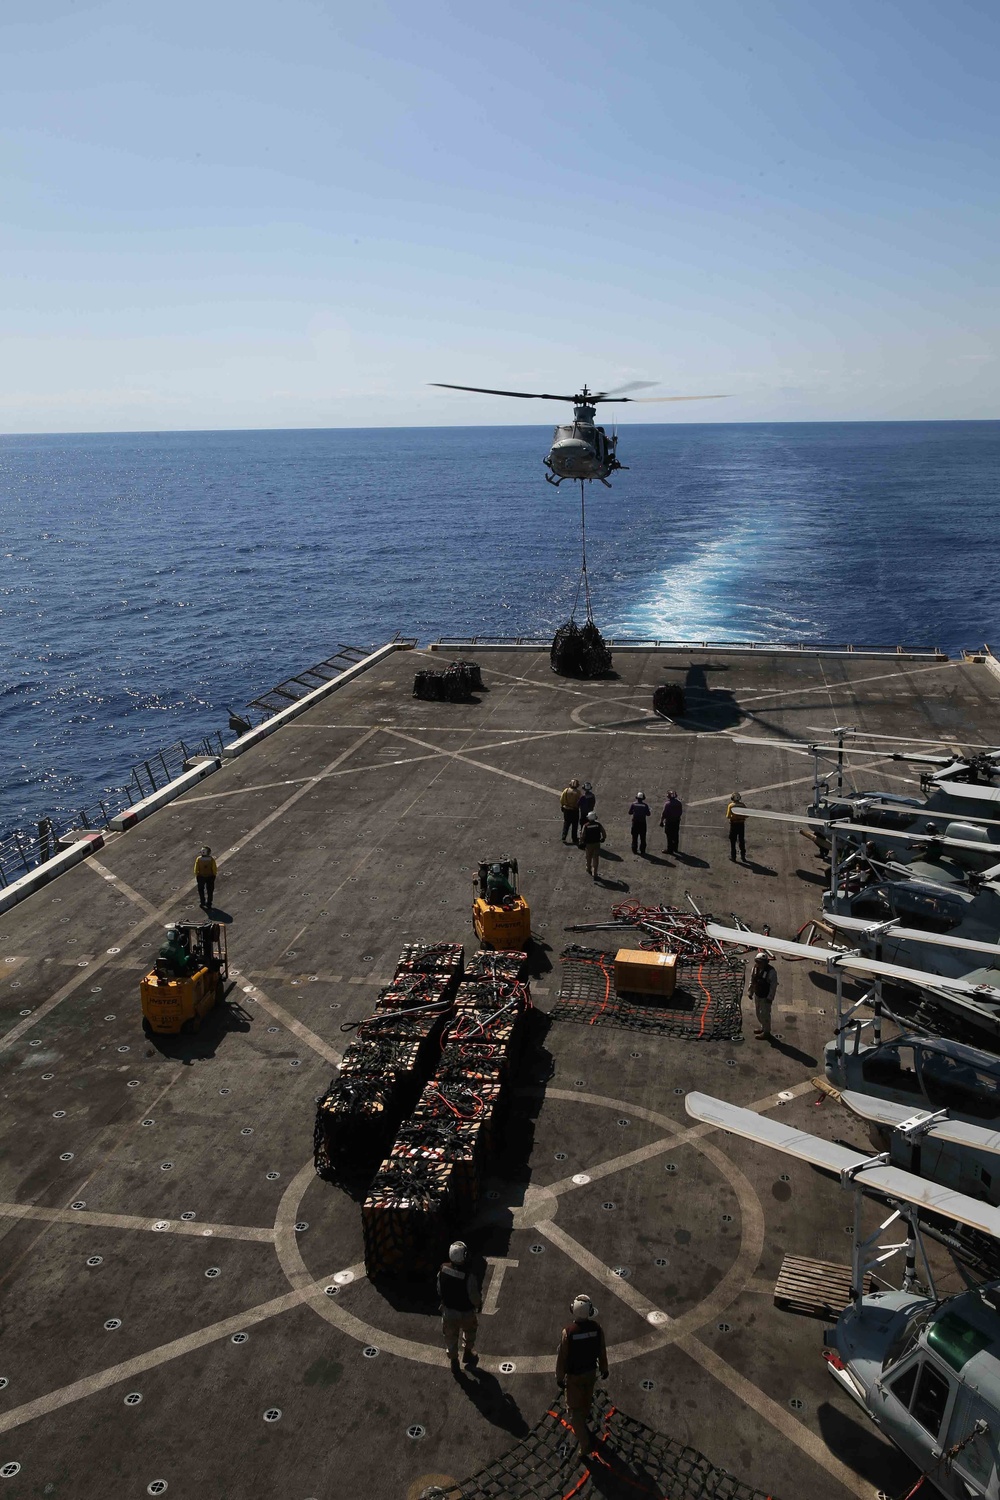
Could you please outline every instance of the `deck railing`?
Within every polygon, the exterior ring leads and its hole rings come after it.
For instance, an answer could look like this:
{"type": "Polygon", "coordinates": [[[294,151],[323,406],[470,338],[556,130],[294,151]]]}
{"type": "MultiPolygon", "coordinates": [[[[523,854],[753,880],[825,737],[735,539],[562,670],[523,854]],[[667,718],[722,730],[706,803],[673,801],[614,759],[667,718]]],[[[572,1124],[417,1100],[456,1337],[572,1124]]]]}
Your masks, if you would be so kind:
{"type": "MultiPolygon", "coordinates": [[[[949,660],[948,655],[939,647],[877,646],[805,641],[790,642],[620,637],[603,637],[608,648],[621,651],[709,651],[762,654],[854,655],[872,657],[901,657],[932,660],[949,660]]],[[[551,638],[516,636],[475,635],[466,637],[442,637],[429,645],[431,650],[501,649],[527,649],[548,650],[551,645],[551,638]]]]}
{"type": "MultiPolygon", "coordinates": [[[[84,807],[56,818],[44,817],[32,826],[16,828],[0,836],[0,889],[9,885],[58,853],[60,837],[73,831],[108,828],[112,819],[148,798],[179,777],[197,757],[219,757],[226,746],[221,732],[215,731],[197,741],[185,742],[183,738],[136,761],[128,770],[128,778],[122,786],[106,789],[96,805],[84,807]]],[[[324,682],[331,681],[368,654],[360,648],[340,646],[337,653],[249,703],[261,723],[324,682]]],[[[229,728],[239,734],[250,728],[250,721],[231,713],[229,728]]],[[[393,642],[400,650],[412,647],[416,641],[397,634],[393,642]]]]}

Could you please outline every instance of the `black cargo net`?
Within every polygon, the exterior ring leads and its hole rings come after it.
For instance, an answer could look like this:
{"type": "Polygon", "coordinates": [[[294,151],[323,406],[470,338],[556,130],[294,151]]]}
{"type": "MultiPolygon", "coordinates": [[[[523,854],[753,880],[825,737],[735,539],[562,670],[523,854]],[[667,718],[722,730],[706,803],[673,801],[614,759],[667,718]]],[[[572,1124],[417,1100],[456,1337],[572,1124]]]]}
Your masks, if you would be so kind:
{"type": "Polygon", "coordinates": [[[620,997],[615,987],[614,953],[573,945],[562,952],[562,977],[558,996],[550,1014],[553,1019],[695,1040],[734,1040],[742,1034],[742,995],[744,983],[744,963],[719,957],[697,961],[678,958],[676,988],[667,1001],[651,994],[644,1003],[632,996],[620,997]]]}
{"type": "Polygon", "coordinates": [[[588,678],[603,676],[610,671],[612,664],[612,655],[595,623],[589,618],[581,628],[572,618],[557,629],[550,650],[550,663],[553,671],[561,675],[588,678]]]}
{"type": "Polygon", "coordinates": [[[431,700],[459,702],[469,700],[474,692],[483,688],[481,669],[478,663],[456,659],[444,670],[422,669],[415,674],[413,692],[414,697],[431,700]]]}
{"type": "Polygon", "coordinates": [[[600,1389],[595,1400],[594,1431],[599,1439],[586,1466],[582,1463],[561,1402],[550,1409],[532,1431],[495,1463],[455,1487],[425,1492],[452,1500],[573,1500],[599,1496],[607,1500],[774,1500],[773,1496],[735,1478],[692,1448],[659,1433],[617,1410],[600,1389]]]}

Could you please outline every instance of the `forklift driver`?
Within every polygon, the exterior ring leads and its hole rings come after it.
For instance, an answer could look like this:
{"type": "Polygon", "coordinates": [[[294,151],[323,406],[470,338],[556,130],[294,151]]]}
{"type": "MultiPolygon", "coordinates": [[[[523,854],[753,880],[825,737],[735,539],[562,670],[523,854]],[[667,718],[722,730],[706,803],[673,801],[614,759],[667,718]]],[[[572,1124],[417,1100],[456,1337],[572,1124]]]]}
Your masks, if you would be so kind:
{"type": "Polygon", "coordinates": [[[167,939],[159,951],[158,958],[158,967],[162,965],[168,978],[182,978],[191,973],[196,966],[195,961],[185,947],[178,929],[173,927],[167,929],[167,939]]]}
{"type": "Polygon", "coordinates": [[[507,901],[515,900],[516,892],[506,877],[500,864],[492,864],[486,882],[486,900],[491,905],[501,906],[507,901]]]}

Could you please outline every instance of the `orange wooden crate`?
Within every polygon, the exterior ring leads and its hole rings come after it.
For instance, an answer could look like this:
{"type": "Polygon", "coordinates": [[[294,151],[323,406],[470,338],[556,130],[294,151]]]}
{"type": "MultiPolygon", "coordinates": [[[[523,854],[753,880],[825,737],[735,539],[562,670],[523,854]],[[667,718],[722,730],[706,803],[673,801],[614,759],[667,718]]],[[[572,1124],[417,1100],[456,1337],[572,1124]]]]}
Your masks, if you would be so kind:
{"type": "Polygon", "coordinates": [[[676,982],[676,955],[651,951],[622,949],[617,952],[615,959],[615,984],[617,992],[652,994],[662,997],[673,996],[676,982]]]}

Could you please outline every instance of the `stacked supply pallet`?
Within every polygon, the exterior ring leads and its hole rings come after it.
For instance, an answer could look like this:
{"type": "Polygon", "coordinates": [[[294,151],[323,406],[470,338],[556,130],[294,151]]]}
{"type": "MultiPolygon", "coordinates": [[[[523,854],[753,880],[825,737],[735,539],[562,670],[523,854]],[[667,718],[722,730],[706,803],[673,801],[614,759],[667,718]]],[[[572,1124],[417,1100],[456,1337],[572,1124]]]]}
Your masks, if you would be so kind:
{"type": "Polygon", "coordinates": [[[318,1101],[314,1140],[314,1159],[318,1174],[329,1179],[353,1176],[382,1160],[401,1120],[412,1111],[422,1087],[434,1069],[443,1019],[451,1009],[462,968],[462,945],[407,945],[403,950],[391,984],[379,993],[375,1013],[357,1026],[357,1038],[346,1050],[338,1074],[318,1101]]]}
{"type": "Polygon", "coordinates": [[[362,1211],[367,1275],[427,1278],[439,1266],[451,1235],[471,1216],[480,1192],[483,1173],[496,1139],[525,1011],[531,998],[523,978],[527,955],[502,953],[477,954],[456,994],[454,1018],[445,1024],[438,1072],[424,1088],[411,1119],[399,1131],[391,1152],[378,1172],[362,1211]]]}
{"type": "Polygon", "coordinates": [[[472,957],[457,995],[455,1019],[447,1029],[438,1076],[451,1079],[466,1076],[484,1083],[491,1081],[506,1086],[516,1065],[524,1013],[530,1003],[530,992],[523,980],[528,955],[518,951],[482,951],[472,957]]]}

